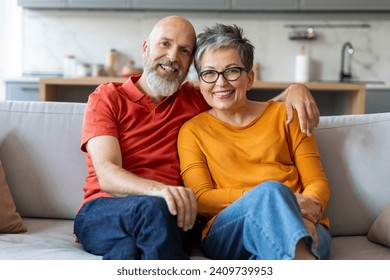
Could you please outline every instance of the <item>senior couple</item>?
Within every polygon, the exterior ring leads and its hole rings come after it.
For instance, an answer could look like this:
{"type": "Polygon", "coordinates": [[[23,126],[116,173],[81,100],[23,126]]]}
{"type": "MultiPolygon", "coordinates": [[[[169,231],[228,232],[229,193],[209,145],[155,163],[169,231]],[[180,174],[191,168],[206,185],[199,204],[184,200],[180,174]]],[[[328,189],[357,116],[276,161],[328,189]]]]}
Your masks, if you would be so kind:
{"type": "Polygon", "coordinates": [[[157,22],[142,48],[145,65],[143,74],[130,77],[125,83],[109,83],[101,85],[91,94],[87,105],[83,127],[81,148],[86,154],[88,173],[84,190],[84,200],[78,211],[74,226],[75,235],[87,251],[107,259],[189,259],[189,245],[194,242],[195,225],[201,228],[201,245],[205,256],[214,259],[328,259],[330,245],[329,220],[323,215],[329,196],[329,186],[321,164],[313,132],[319,118],[317,107],[308,89],[300,84],[292,84],[279,96],[267,102],[249,101],[245,95],[254,83],[253,63],[254,49],[239,27],[219,24],[207,29],[197,37],[190,21],[178,16],[168,16],[157,22]],[[193,60],[199,77],[199,88],[184,80],[193,60]]]}

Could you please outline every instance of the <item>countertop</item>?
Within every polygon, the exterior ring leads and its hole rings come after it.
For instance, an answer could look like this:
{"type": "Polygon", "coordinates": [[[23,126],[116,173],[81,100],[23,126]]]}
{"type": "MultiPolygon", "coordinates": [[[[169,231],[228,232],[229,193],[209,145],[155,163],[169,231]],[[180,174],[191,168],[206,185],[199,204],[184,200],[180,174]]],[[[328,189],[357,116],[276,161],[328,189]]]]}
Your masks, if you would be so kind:
{"type": "MultiPolygon", "coordinates": [[[[98,85],[107,82],[124,82],[128,78],[116,77],[97,77],[95,78],[88,77],[84,78],[72,78],[68,79],[62,78],[41,78],[40,81],[41,85],[98,85]]],[[[322,90],[330,90],[334,89],[336,90],[351,89],[357,89],[364,88],[366,84],[358,83],[354,84],[348,83],[337,83],[309,82],[304,84],[310,88],[322,90]]],[[[285,88],[292,83],[288,82],[275,82],[255,81],[252,88],[261,88],[276,89],[285,88]]]]}
{"type": "Polygon", "coordinates": [[[371,90],[389,90],[390,92],[390,84],[366,84],[366,89],[371,90]]]}
{"type": "Polygon", "coordinates": [[[103,83],[110,82],[123,82],[127,80],[127,78],[119,77],[85,77],[81,78],[41,78],[40,80],[40,84],[43,85],[71,85],[90,86],[99,85],[103,83]]]}
{"type": "MultiPolygon", "coordinates": [[[[5,80],[8,82],[42,82],[46,84],[69,85],[98,85],[105,82],[112,81],[118,82],[122,82],[126,80],[126,78],[118,77],[92,77],[67,79],[59,77],[16,77],[5,80]]],[[[365,85],[367,90],[390,90],[390,84],[380,84],[366,83],[368,84],[360,83],[351,83],[354,85],[365,85]]],[[[308,85],[317,87],[326,88],[330,88],[340,84],[342,85],[345,84],[350,85],[350,83],[324,82],[309,82],[308,85]]],[[[290,82],[274,82],[256,81],[254,85],[255,88],[265,86],[269,87],[275,85],[278,87],[282,85],[285,86],[290,84],[290,82]]]]}

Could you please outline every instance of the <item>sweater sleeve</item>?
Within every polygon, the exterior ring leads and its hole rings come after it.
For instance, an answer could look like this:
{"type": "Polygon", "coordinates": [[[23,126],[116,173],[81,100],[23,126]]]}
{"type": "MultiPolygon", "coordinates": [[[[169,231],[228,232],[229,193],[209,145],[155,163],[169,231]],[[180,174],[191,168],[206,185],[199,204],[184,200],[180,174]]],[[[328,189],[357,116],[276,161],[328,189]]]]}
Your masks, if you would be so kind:
{"type": "Polygon", "coordinates": [[[315,136],[308,137],[300,131],[299,123],[297,115],[295,111],[294,121],[288,127],[289,132],[293,159],[297,168],[300,180],[301,188],[301,193],[304,195],[316,197],[320,202],[322,206],[322,211],[325,211],[330,195],[330,187],[321,163],[320,156],[315,138],[315,136]]]}
{"type": "Polygon", "coordinates": [[[180,161],[181,175],[183,179],[184,186],[192,189],[196,197],[198,204],[198,211],[201,215],[209,218],[217,214],[243,195],[245,189],[217,188],[216,189],[208,168],[206,156],[202,152],[200,142],[204,140],[204,139],[190,128],[197,125],[193,122],[189,121],[180,130],[178,138],[178,150],[180,161]]]}

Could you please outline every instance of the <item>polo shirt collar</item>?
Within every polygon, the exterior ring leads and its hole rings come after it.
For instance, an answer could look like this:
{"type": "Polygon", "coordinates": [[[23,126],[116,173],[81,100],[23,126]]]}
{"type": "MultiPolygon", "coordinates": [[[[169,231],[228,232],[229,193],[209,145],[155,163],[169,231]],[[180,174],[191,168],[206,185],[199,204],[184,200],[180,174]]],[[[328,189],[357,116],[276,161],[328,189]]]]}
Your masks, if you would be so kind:
{"type": "MultiPolygon", "coordinates": [[[[139,90],[135,83],[140,79],[141,75],[141,74],[137,75],[129,76],[128,80],[123,83],[122,87],[128,96],[133,102],[137,102],[144,98],[144,97],[154,104],[151,98],[139,90]]],[[[177,92],[175,92],[172,96],[164,98],[162,102],[160,102],[160,104],[164,102],[166,100],[171,98],[177,94],[177,92]]]]}
{"type": "Polygon", "coordinates": [[[134,102],[136,102],[145,97],[145,94],[140,91],[135,84],[139,79],[142,76],[140,75],[133,75],[135,76],[130,76],[127,81],[124,82],[122,86],[123,89],[131,100],[134,102]]]}

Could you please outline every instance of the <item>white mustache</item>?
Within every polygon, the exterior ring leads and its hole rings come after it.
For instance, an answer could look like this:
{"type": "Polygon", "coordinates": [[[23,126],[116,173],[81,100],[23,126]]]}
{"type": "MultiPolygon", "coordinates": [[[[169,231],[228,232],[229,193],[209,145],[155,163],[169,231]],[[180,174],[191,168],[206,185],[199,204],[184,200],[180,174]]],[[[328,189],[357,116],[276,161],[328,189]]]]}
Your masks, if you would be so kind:
{"type": "Polygon", "coordinates": [[[182,69],[180,65],[176,62],[173,62],[169,60],[160,60],[153,63],[153,68],[155,68],[159,65],[168,66],[172,67],[178,70],[179,71],[183,70],[182,69]]]}

